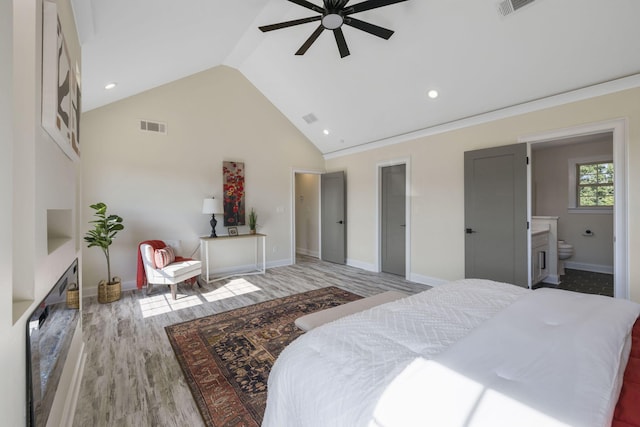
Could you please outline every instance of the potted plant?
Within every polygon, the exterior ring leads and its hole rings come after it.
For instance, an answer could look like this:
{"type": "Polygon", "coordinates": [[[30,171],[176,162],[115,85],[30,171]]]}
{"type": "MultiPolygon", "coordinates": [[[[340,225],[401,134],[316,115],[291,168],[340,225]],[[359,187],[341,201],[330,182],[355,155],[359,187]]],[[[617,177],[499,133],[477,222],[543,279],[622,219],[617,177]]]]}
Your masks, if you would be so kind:
{"type": "Polygon", "coordinates": [[[89,248],[95,246],[101,248],[105,256],[107,265],[107,280],[101,280],[98,286],[98,302],[103,303],[116,301],[120,299],[121,291],[121,282],[120,277],[111,277],[109,248],[113,241],[113,239],[118,232],[124,229],[123,220],[119,215],[107,215],[107,204],[100,202],[89,206],[94,210],[94,220],[90,221],[95,227],[86,233],[84,239],[88,244],[89,248]]]}
{"type": "Polygon", "coordinates": [[[250,234],[256,234],[257,219],[257,215],[254,209],[252,207],[248,218],[249,222],[250,234]]]}

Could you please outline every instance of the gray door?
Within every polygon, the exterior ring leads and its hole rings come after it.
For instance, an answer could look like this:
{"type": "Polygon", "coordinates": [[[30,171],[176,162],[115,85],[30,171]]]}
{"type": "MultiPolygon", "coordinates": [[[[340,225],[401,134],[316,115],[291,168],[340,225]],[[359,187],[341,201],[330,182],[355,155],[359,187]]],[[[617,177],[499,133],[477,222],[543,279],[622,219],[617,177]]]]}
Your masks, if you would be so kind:
{"type": "Polygon", "coordinates": [[[527,166],[526,145],[525,143],[468,152],[464,155],[465,205],[465,276],[469,278],[482,278],[505,282],[528,287],[527,216],[527,166]]]}
{"type": "Polygon", "coordinates": [[[346,260],[346,191],[344,172],[340,171],[321,175],[321,259],[327,261],[340,264],[345,264],[346,260]]]}
{"type": "Polygon", "coordinates": [[[402,164],[382,168],[381,187],[381,270],[385,272],[405,276],[405,265],[406,217],[406,165],[402,164]]]}

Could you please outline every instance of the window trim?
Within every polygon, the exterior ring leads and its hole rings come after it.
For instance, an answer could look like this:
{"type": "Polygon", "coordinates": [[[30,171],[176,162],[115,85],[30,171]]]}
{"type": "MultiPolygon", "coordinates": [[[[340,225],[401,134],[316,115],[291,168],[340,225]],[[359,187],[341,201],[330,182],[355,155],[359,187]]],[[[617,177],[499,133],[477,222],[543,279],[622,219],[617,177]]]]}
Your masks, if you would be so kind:
{"type": "MultiPolygon", "coordinates": [[[[586,157],[572,158],[568,159],[568,187],[568,213],[593,214],[613,214],[614,207],[577,207],[577,167],[579,164],[600,163],[613,163],[612,155],[608,154],[603,154],[599,155],[586,157]]],[[[614,194],[615,192],[615,174],[614,176],[614,194]]],[[[615,170],[615,162],[614,164],[614,172],[615,170]]]]}

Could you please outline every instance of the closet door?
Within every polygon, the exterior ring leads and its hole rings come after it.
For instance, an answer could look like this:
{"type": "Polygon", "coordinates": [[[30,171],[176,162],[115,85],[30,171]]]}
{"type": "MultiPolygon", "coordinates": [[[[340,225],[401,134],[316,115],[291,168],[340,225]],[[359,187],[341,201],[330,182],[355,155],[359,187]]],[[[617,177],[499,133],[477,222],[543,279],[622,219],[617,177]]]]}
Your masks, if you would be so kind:
{"type": "Polygon", "coordinates": [[[327,261],[340,264],[346,264],[346,194],[345,177],[343,171],[329,173],[321,175],[321,259],[327,261]]]}

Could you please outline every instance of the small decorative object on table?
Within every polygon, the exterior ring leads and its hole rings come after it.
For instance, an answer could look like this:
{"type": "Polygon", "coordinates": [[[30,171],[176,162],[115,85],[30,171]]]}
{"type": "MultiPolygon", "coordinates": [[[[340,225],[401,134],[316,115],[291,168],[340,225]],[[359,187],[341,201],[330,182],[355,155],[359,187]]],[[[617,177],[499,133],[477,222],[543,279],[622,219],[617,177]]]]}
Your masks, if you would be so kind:
{"type": "Polygon", "coordinates": [[[249,214],[249,220],[250,234],[256,234],[257,218],[257,214],[253,208],[251,208],[251,210],[249,214]]]}
{"type": "Polygon", "coordinates": [[[238,235],[238,231],[237,227],[228,227],[228,235],[231,236],[236,236],[238,235]]]}

